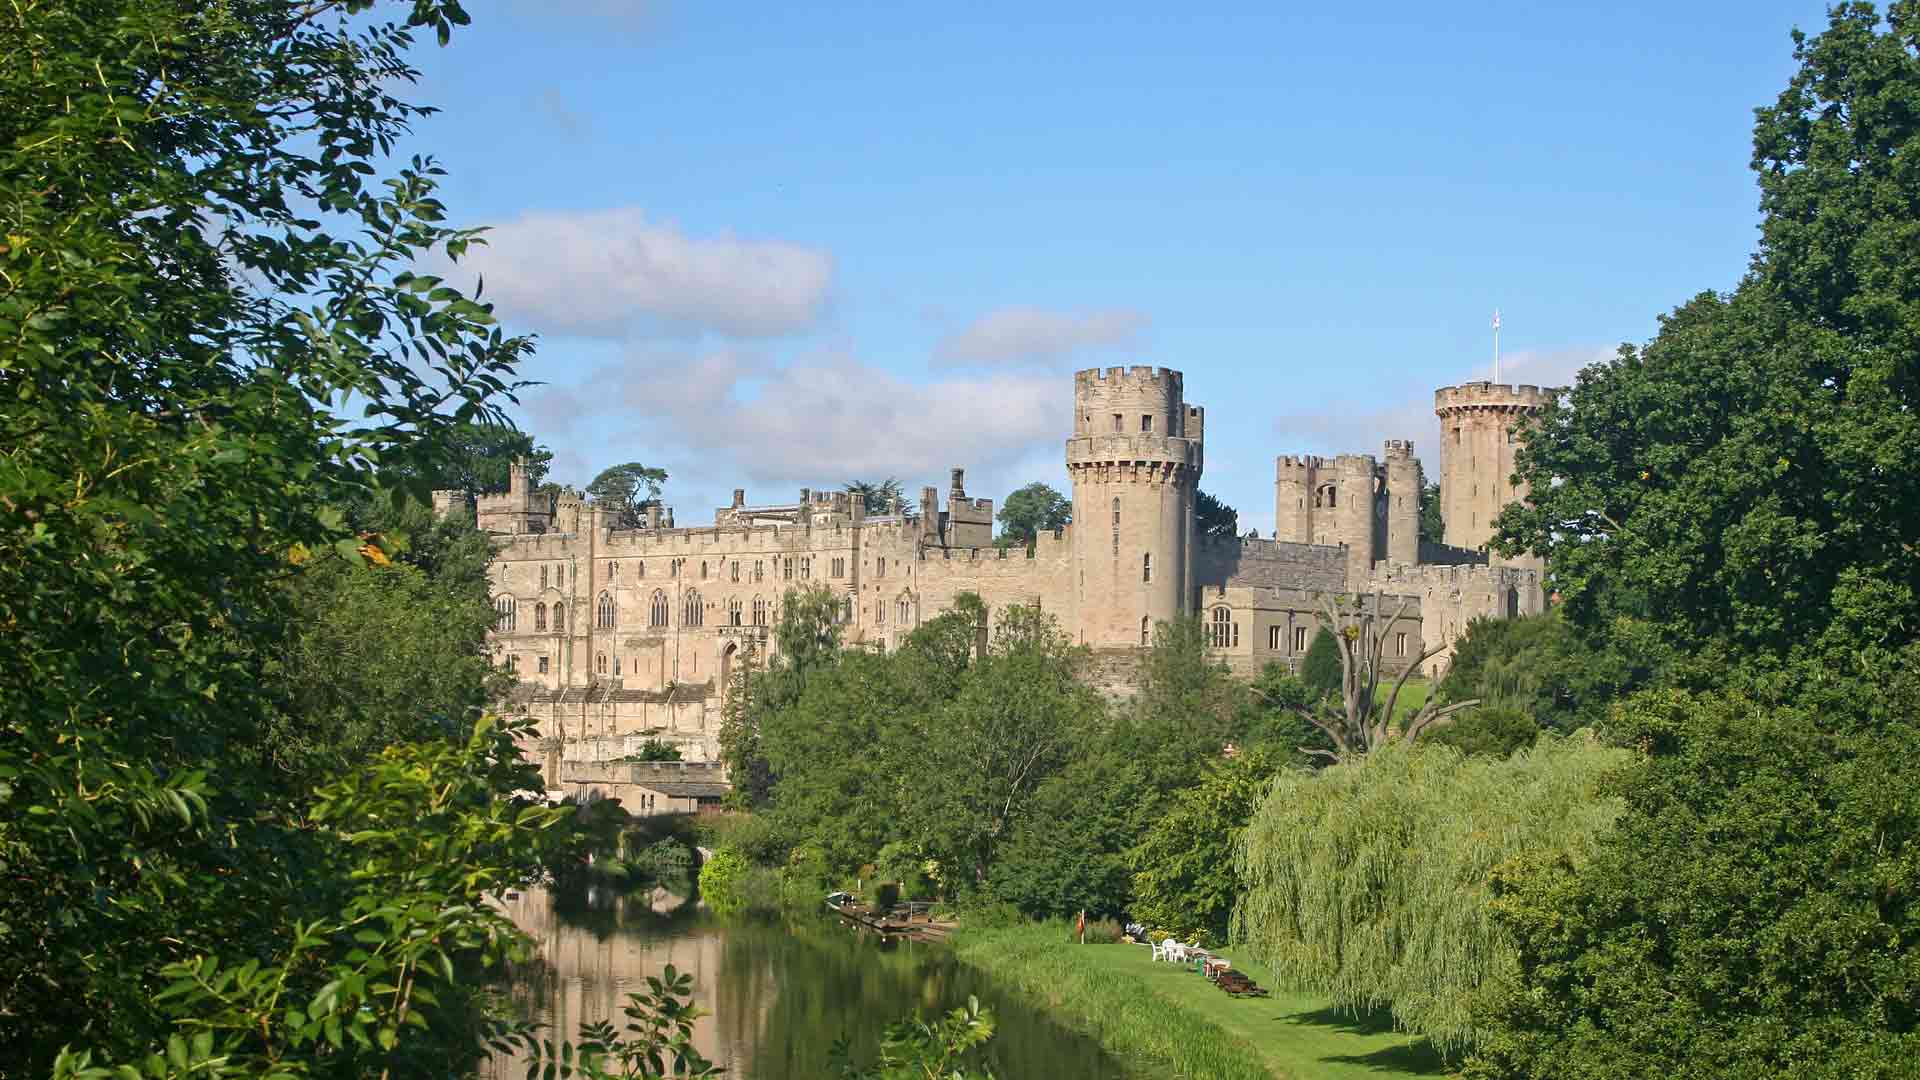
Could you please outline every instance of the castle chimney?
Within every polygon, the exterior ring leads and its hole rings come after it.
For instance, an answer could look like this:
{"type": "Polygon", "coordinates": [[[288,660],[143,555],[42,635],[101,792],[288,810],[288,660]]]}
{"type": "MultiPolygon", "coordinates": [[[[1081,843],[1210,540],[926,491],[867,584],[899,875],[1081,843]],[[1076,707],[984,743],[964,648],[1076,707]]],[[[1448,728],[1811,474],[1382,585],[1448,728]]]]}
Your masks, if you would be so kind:
{"type": "Polygon", "coordinates": [[[745,488],[737,488],[733,489],[732,508],[736,510],[742,509],[745,504],[745,488]]]}
{"type": "Polygon", "coordinates": [[[662,520],[661,506],[657,503],[651,503],[646,506],[646,513],[645,518],[647,526],[652,529],[660,529],[662,520]]]}
{"type": "Polygon", "coordinates": [[[799,492],[799,510],[804,514],[810,507],[812,495],[811,489],[807,487],[802,487],[799,492]]]}
{"type": "Polygon", "coordinates": [[[964,468],[952,468],[950,474],[950,495],[955,498],[964,498],[965,494],[964,483],[964,468]]]}

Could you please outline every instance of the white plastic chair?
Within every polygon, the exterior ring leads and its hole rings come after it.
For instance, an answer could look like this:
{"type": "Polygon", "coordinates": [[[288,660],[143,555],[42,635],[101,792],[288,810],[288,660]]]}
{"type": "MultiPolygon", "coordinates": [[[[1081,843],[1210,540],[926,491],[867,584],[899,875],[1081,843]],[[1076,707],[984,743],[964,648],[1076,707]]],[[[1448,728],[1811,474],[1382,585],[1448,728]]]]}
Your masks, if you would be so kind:
{"type": "Polygon", "coordinates": [[[1170,959],[1170,951],[1175,943],[1170,939],[1152,944],[1152,951],[1151,960],[1156,961],[1165,961],[1170,959]]]}
{"type": "Polygon", "coordinates": [[[1169,941],[1167,958],[1170,962],[1179,963],[1186,963],[1188,945],[1180,943],[1169,941]]]}

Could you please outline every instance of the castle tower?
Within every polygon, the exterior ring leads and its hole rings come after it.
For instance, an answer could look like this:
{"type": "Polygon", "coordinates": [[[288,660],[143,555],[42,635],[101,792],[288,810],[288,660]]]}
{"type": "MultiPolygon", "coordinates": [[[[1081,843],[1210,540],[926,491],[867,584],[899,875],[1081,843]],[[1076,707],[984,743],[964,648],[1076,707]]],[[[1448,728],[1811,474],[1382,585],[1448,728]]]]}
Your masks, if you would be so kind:
{"type": "Polygon", "coordinates": [[[1348,577],[1349,588],[1360,588],[1370,574],[1377,555],[1378,526],[1378,466],[1371,455],[1339,455],[1333,462],[1334,488],[1329,494],[1330,506],[1323,509],[1331,515],[1331,534],[1325,542],[1347,545],[1348,577]]]}
{"type": "Polygon", "coordinates": [[[1066,443],[1066,460],[1073,487],[1073,572],[1082,642],[1095,647],[1138,646],[1156,622],[1174,619],[1188,610],[1193,598],[1194,499],[1203,466],[1204,412],[1184,404],[1181,372],[1138,365],[1130,368],[1089,369],[1075,373],[1074,434],[1066,443]]]}
{"type": "Polygon", "coordinates": [[[1316,456],[1283,455],[1276,458],[1276,503],[1274,540],[1305,544],[1315,543],[1313,510],[1319,471],[1324,461],[1316,456]]]}
{"type": "Polygon", "coordinates": [[[1411,565],[1418,562],[1419,543],[1420,501],[1424,481],[1412,441],[1390,439],[1385,442],[1386,516],[1387,537],[1385,547],[1385,560],[1393,563],[1411,565]]]}
{"type": "MultiPolygon", "coordinates": [[[[1441,496],[1447,545],[1471,549],[1484,547],[1494,534],[1494,522],[1503,507],[1524,497],[1525,488],[1509,483],[1518,446],[1517,429],[1541,411],[1555,393],[1537,386],[1496,384],[1482,381],[1441,388],[1436,393],[1435,410],[1441,421],[1441,496]]],[[[1537,566],[1537,560],[1527,559],[1519,562],[1537,566]]]]}

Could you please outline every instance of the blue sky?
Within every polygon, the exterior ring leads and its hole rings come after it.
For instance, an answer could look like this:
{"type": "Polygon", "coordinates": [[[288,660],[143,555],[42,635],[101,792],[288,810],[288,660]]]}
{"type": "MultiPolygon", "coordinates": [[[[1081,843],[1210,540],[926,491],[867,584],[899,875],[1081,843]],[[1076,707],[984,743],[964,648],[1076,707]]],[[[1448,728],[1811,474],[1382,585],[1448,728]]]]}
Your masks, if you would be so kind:
{"type": "Polygon", "coordinates": [[[494,226],[494,245],[470,261],[509,327],[542,336],[516,417],[556,452],[556,478],[581,484],[602,466],[634,459],[667,468],[679,524],[700,524],[741,485],[753,502],[790,501],[798,489],[897,475],[911,491],[965,465],[971,494],[996,498],[1034,478],[1066,488],[1062,456],[1074,368],[1145,363],[1184,370],[1189,401],[1208,408],[1206,488],[1240,509],[1242,526],[1272,530],[1272,459],[1277,453],[1378,451],[1384,437],[1414,437],[1424,457],[1433,450],[1432,388],[1488,375],[1491,311],[1502,310],[1506,381],[1559,382],[1621,342],[1651,337],[1657,316],[1700,290],[1734,284],[1753,245],[1756,195],[1748,165],[1752,108],[1773,99],[1792,70],[1790,30],[1824,25],[1820,2],[1525,4],[1214,5],[1196,13],[1125,4],[809,4],[503,0],[471,5],[475,23],[444,50],[423,44],[416,98],[443,107],[414,141],[449,168],[445,199],[461,222],[494,226]]]}

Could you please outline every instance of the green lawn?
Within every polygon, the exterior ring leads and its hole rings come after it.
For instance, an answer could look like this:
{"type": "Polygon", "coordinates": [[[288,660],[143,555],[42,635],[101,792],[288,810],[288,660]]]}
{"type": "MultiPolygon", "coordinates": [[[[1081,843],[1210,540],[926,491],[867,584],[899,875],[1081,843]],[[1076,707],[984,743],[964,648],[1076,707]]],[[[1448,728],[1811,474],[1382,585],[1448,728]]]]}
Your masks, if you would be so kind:
{"type": "Polygon", "coordinates": [[[1238,968],[1274,993],[1268,998],[1233,999],[1189,969],[1152,961],[1145,945],[1072,945],[1064,928],[1052,925],[961,933],[960,958],[1038,994],[1067,1021],[1089,1031],[1126,1059],[1151,1059],[1184,1077],[1246,1075],[1255,1071],[1286,1080],[1387,1080],[1394,1077],[1443,1076],[1446,1070],[1426,1042],[1394,1031],[1388,1022],[1357,1019],[1330,1009],[1324,1000],[1279,991],[1264,967],[1242,961],[1233,949],[1222,950],[1238,968]],[[1143,1039],[1141,1027],[1158,1030],[1143,1039]]]}

